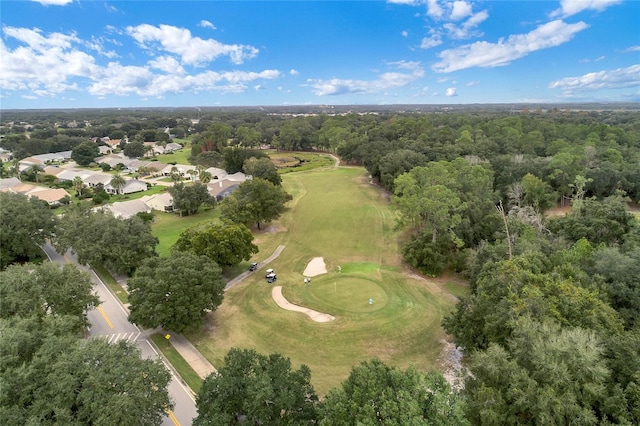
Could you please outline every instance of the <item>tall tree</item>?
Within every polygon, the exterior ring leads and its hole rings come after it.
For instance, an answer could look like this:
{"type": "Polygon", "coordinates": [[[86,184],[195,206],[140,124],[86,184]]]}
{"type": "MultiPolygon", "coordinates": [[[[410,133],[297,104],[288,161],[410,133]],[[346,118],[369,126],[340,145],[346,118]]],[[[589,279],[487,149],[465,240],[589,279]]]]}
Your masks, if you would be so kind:
{"type": "Polygon", "coordinates": [[[198,212],[199,208],[203,205],[215,206],[215,199],[208,192],[207,186],[201,183],[197,183],[186,185],[181,182],[177,182],[167,190],[172,196],[174,208],[179,211],[181,216],[186,215],[192,215],[198,212]]]}
{"type": "Polygon", "coordinates": [[[208,257],[182,252],[173,252],[169,258],[149,258],[143,261],[132,278],[128,281],[130,308],[129,321],[151,328],[159,327],[179,333],[196,329],[201,325],[208,311],[214,310],[222,303],[225,284],[220,267],[208,257]]]}
{"type": "Polygon", "coordinates": [[[121,194],[122,189],[126,186],[126,179],[118,172],[116,172],[111,179],[109,183],[110,186],[115,190],[116,194],[121,194]]]}
{"type": "Polygon", "coordinates": [[[193,227],[189,228],[181,233],[176,243],[172,248],[172,251],[178,251],[189,252],[201,256],[207,256],[221,266],[229,266],[236,265],[244,260],[249,260],[253,254],[258,252],[258,248],[253,242],[253,236],[248,228],[244,225],[227,221],[221,223],[211,222],[193,227]]]}
{"type": "Polygon", "coordinates": [[[409,172],[401,175],[394,181],[395,190],[393,201],[401,216],[401,220],[422,228],[426,227],[432,235],[432,242],[435,243],[439,233],[451,232],[454,239],[453,228],[461,222],[460,211],[467,207],[460,201],[454,178],[449,174],[444,162],[438,163],[433,162],[423,167],[416,167],[409,172]]]}
{"type": "Polygon", "coordinates": [[[141,157],[145,154],[146,150],[145,151],[145,146],[142,142],[138,141],[134,141],[125,145],[123,152],[127,157],[132,158],[137,158],[141,157]]]}
{"type": "Polygon", "coordinates": [[[224,366],[219,371],[208,376],[205,380],[197,398],[198,417],[194,420],[194,426],[215,425],[251,424],[274,425],[295,425],[316,424],[316,407],[318,399],[310,382],[310,369],[303,364],[298,371],[292,369],[290,360],[279,354],[262,355],[253,350],[232,348],[225,357],[224,366]]]}
{"type": "Polygon", "coordinates": [[[155,247],[159,241],[153,236],[150,226],[137,216],[122,220],[116,218],[108,212],[101,210],[94,212],[83,206],[74,206],[68,210],[63,217],[59,220],[54,241],[56,248],[61,252],[65,252],[71,248],[78,255],[78,259],[81,264],[101,264],[116,273],[131,274],[144,258],[156,256],[155,247]]]}
{"type": "Polygon", "coordinates": [[[541,323],[532,320],[527,316],[515,322],[514,333],[505,346],[492,344],[487,351],[477,352],[471,355],[470,373],[465,384],[465,394],[468,399],[470,421],[475,424],[598,424],[612,415],[615,424],[630,424],[628,414],[621,412],[614,413],[608,412],[615,398],[622,400],[619,396],[609,395],[606,386],[610,373],[603,355],[603,345],[594,332],[579,328],[561,328],[557,323],[545,321],[541,323]]]}
{"type": "Polygon", "coordinates": [[[37,246],[43,244],[47,238],[51,237],[55,227],[56,220],[51,210],[46,203],[34,197],[29,197],[19,194],[0,192],[0,269],[16,261],[23,261],[38,257],[42,251],[37,246]]]}
{"type": "Polygon", "coordinates": [[[284,211],[286,203],[293,198],[281,188],[266,180],[258,178],[245,181],[229,196],[221,202],[221,214],[224,219],[248,225],[255,223],[260,230],[261,223],[269,222],[278,218],[284,211]]]}
{"type": "Polygon", "coordinates": [[[371,425],[375,424],[394,425],[469,425],[464,416],[464,401],[450,387],[442,375],[435,372],[423,373],[413,366],[404,371],[398,368],[388,366],[378,359],[375,358],[352,368],[349,376],[340,387],[331,390],[321,405],[321,416],[320,425],[371,425]]]}
{"type": "MultiPolygon", "coordinates": [[[[5,389],[10,387],[11,392],[0,392],[0,423],[5,424],[55,424],[107,426],[117,424],[156,425],[161,423],[166,409],[173,407],[167,389],[171,375],[160,361],[141,359],[139,351],[135,346],[124,342],[112,345],[100,339],[82,341],[71,335],[58,336],[50,334],[35,343],[33,334],[22,334],[28,341],[37,345],[31,357],[18,366],[3,364],[0,373],[5,389]]],[[[3,354],[7,348],[2,339],[3,354]]],[[[3,326],[3,337],[6,330],[3,326]]]]}
{"type": "Polygon", "coordinates": [[[254,178],[261,178],[269,181],[277,186],[281,185],[282,180],[277,168],[269,158],[258,158],[252,157],[246,160],[245,160],[243,168],[245,174],[252,176],[254,178]]]}
{"type": "Polygon", "coordinates": [[[14,316],[26,317],[31,315],[42,317],[49,315],[56,316],[66,315],[76,318],[80,326],[87,326],[86,311],[100,303],[98,297],[93,291],[93,284],[89,276],[72,265],[66,265],[62,268],[56,264],[47,262],[42,264],[11,265],[5,270],[0,272],[0,317],[7,318],[14,316]]]}
{"type": "Polygon", "coordinates": [[[85,141],[76,146],[72,151],[71,157],[78,165],[86,167],[87,166],[94,162],[95,158],[99,156],[100,152],[97,144],[91,141],[85,141]]]}

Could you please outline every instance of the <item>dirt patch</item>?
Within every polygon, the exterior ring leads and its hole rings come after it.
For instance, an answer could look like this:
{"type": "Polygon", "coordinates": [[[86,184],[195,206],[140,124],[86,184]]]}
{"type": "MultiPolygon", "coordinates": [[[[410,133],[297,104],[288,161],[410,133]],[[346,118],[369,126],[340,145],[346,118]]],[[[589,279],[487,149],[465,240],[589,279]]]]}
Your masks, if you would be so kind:
{"type": "Polygon", "coordinates": [[[304,276],[308,277],[312,277],[323,274],[326,274],[327,272],[326,266],[323,257],[315,257],[308,263],[303,273],[304,276]]]}

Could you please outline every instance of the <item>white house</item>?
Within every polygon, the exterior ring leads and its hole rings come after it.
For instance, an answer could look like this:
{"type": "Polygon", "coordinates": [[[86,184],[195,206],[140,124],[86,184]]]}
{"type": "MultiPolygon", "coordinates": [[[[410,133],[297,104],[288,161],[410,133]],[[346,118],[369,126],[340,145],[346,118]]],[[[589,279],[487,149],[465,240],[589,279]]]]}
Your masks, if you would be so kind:
{"type": "Polygon", "coordinates": [[[106,192],[110,194],[120,194],[124,195],[137,192],[146,191],[147,189],[147,183],[143,181],[134,179],[125,180],[125,186],[118,191],[109,183],[104,187],[106,192]]]}
{"type": "Polygon", "coordinates": [[[145,203],[139,199],[133,200],[118,202],[95,208],[94,210],[102,210],[111,212],[116,218],[123,219],[127,219],[134,216],[138,213],[143,212],[150,213],[152,209],[145,203]]]}
{"type": "Polygon", "coordinates": [[[171,195],[167,192],[163,192],[163,193],[145,196],[139,199],[146,203],[150,207],[154,210],[162,211],[167,212],[174,212],[173,203],[173,199],[171,195]]]}

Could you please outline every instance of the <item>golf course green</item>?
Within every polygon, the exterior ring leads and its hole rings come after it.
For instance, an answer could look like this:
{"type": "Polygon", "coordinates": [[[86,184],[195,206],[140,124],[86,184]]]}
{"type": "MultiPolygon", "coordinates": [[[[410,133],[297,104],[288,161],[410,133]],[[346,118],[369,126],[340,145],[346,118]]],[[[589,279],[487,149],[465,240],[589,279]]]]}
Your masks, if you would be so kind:
{"type": "Polygon", "coordinates": [[[321,396],[348,377],[352,366],[376,356],[388,363],[405,368],[411,364],[425,370],[440,367],[440,358],[445,334],[440,325],[442,318],[454,308],[455,299],[446,288],[452,284],[421,278],[403,266],[399,252],[400,234],[395,228],[395,215],[385,194],[370,182],[365,170],[359,167],[326,167],[283,175],[283,187],[294,197],[282,217],[260,230],[253,229],[260,251],[251,261],[263,261],[280,245],[286,245],[279,257],[267,266],[276,270],[283,295],[289,302],[335,316],[335,321],[317,323],[302,313],[284,310],[276,305],[271,295],[272,284],[268,284],[264,278],[265,266],[228,291],[221,306],[209,316],[205,326],[200,332],[187,336],[215,366],[221,366],[228,350],[234,347],[251,348],[266,354],[277,352],[291,359],[294,366],[305,364],[310,367],[314,386],[321,396]],[[310,260],[323,257],[327,272],[313,277],[310,285],[305,285],[303,272],[310,260]]]}

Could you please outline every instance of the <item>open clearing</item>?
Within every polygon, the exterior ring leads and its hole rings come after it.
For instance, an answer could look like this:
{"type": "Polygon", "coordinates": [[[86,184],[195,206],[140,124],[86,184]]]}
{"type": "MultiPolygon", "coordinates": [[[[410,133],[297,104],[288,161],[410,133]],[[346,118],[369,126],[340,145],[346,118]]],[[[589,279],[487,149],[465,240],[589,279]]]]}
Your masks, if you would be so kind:
{"type": "Polygon", "coordinates": [[[264,354],[276,352],[290,358],[295,366],[305,364],[310,367],[314,386],[321,396],[348,377],[352,366],[376,356],[389,363],[405,368],[412,363],[424,370],[437,366],[446,335],[439,325],[444,315],[452,310],[455,302],[442,283],[413,276],[403,269],[398,252],[398,234],[394,231],[395,217],[379,189],[371,185],[363,168],[342,168],[315,170],[283,175],[283,186],[293,197],[289,209],[278,222],[257,233],[255,241],[262,251],[251,260],[260,261],[281,244],[286,245],[284,251],[269,267],[276,269],[283,296],[291,303],[335,316],[335,320],[321,323],[310,320],[305,314],[281,309],[272,298],[272,285],[265,283],[264,274],[254,274],[227,292],[223,304],[209,316],[205,329],[189,338],[215,366],[221,366],[226,353],[231,347],[252,348],[264,354]],[[305,286],[303,273],[310,260],[317,257],[324,258],[327,273],[315,276],[310,285],[305,286]]]}

